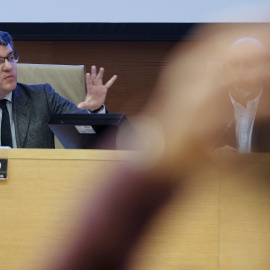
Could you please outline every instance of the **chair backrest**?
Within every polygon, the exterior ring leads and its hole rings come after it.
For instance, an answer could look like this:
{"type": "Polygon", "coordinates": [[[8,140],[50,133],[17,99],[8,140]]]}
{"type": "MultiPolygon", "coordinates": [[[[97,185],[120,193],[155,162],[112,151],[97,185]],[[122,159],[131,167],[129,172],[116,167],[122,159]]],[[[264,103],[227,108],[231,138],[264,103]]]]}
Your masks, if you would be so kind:
{"type": "MultiPolygon", "coordinates": [[[[39,64],[35,64],[17,63],[18,73],[18,82],[30,85],[34,84],[38,84],[49,83],[55,90],[58,93],[65,98],[77,105],[79,103],[85,100],[86,89],[85,86],[85,65],[59,65],[39,64]]],[[[56,137],[55,138],[56,148],[63,148],[63,147],[56,137]]]]}
{"type": "Polygon", "coordinates": [[[29,84],[37,84],[48,83],[62,96],[77,105],[80,102],[84,101],[86,92],[85,87],[85,65],[60,65],[38,64],[33,64],[17,63],[18,71],[18,82],[29,84]]]}

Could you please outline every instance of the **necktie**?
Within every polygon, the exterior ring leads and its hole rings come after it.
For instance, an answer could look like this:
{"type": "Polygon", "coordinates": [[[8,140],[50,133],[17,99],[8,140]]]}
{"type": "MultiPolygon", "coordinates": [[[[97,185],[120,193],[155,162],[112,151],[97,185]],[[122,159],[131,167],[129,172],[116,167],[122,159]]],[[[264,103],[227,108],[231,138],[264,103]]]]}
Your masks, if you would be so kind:
{"type": "Polygon", "coordinates": [[[9,115],[6,104],[7,99],[3,99],[1,100],[0,101],[0,107],[2,110],[2,114],[1,131],[1,145],[4,146],[8,146],[12,147],[12,140],[10,122],[9,115]]]}

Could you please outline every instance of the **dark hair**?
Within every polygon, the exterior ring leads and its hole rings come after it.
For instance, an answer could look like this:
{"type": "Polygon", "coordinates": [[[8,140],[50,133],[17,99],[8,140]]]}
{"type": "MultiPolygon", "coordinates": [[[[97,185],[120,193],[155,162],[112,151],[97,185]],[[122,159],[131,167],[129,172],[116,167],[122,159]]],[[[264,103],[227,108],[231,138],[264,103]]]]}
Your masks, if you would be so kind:
{"type": "Polygon", "coordinates": [[[0,45],[8,46],[9,43],[12,48],[13,50],[13,42],[12,38],[8,32],[0,31],[0,45]]]}

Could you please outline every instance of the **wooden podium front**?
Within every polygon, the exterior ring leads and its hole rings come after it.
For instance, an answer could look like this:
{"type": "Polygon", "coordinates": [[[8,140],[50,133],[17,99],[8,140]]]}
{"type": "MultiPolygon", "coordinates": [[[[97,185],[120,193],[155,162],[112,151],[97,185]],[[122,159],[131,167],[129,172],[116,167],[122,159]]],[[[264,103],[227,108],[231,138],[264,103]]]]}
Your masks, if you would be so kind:
{"type": "MultiPolygon", "coordinates": [[[[111,172],[113,166],[128,154],[124,151],[88,150],[71,150],[49,149],[44,150],[36,149],[12,149],[8,151],[8,179],[0,181],[0,251],[0,269],[6,270],[25,269],[39,269],[40,259],[48,254],[56,245],[61,250],[61,243],[67,241],[68,243],[68,233],[69,225],[75,221],[80,212],[80,205],[83,201],[84,194],[89,195],[101,181],[102,175],[111,172]]],[[[0,150],[0,155],[4,156],[7,155],[7,150],[0,150]]]]}
{"type": "MultiPolygon", "coordinates": [[[[160,211],[159,215],[149,222],[146,232],[137,245],[131,263],[131,269],[153,269],[157,270],[184,269],[198,270],[235,269],[244,270],[255,269],[265,270],[270,268],[270,154],[254,154],[250,155],[232,155],[229,162],[219,162],[223,165],[197,169],[192,173],[183,190],[176,191],[174,198],[160,211]]],[[[70,236],[75,222],[79,217],[85,197],[94,195],[96,190],[102,183],[104,176],[112,173],[117,163],[130,157],[133,153],[122,151],[92,150],[66,150],[10,149],[8,153],[8,179],[0,181],[0,269],[10,270],[39,269],[46,264],[51,255],[56,254],[69,244],[70,236]]],[[[7,151],[0,150],[0,154],[4,155],[7,151]]]]}

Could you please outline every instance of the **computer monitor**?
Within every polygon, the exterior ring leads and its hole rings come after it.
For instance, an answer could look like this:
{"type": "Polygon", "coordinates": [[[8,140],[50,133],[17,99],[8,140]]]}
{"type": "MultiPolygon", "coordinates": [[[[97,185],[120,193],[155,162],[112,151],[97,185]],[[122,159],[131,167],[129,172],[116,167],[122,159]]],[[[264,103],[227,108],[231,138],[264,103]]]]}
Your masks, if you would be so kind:
{"type": "Polygon", "coordinates": [[[137,137],[135,130],[127,118],[124,113],[116,114],[61,114],[53,115],[48,125],[65,149],[107,149],[130,150],[137,150],[124,141],[119,143],[119,139],[124,138],[131,135],[137,137]]]}

